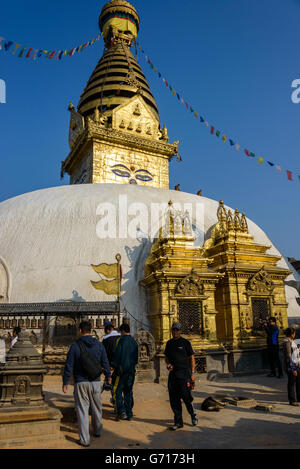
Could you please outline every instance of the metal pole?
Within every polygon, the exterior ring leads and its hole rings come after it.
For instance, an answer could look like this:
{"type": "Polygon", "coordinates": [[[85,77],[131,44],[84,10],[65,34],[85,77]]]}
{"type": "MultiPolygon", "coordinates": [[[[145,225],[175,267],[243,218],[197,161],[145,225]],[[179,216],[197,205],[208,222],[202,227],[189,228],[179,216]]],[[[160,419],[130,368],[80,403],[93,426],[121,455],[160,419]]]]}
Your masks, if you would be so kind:
{"type": "Polygon", "coordinates": [[[118,312],[117,310],[118,318],[118,328],[120,325],[120,321],[121,317],[120,306],[121,288],[121,265],[120,263],[121,259],[121,255],[118,253],[115,257],[117,261],[117,273],[118,287],[117,302],[117,306],[118,312]]]}

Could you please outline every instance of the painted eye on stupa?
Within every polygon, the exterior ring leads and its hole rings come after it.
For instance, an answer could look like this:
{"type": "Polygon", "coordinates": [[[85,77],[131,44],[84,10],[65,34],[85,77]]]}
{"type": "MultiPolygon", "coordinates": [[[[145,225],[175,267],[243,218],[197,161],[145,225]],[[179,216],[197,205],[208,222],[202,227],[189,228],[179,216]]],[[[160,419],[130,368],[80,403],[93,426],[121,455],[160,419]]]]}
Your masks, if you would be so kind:
{"type": "Polygon", "coordinates": [[[152,174],[148,171],[144,169],[140,169],[140,170],[135,171],[135,178],[143,182],[148,182],[153,180],[153,178],[152,174]]]}
{"type": "Polygon", "coordinates": [[[112,167],[112,172],[116,175],[120,177],[124,177],[129,178],[131,174],[131,172],[129,168],[128,168],[124,165],[119,164],[112,167]]]}
{"type": "Polygon", "coordinates": [[[120,177],[127,178],[131,178],[129,182],[132,184],[137,183],[136,180],[143,182],[148,182],[153,180],[153,177],[151,173],[145,169],[140,169],[136,170],[132,165],[130,169],[126,166],[122,164],[118,164],[113,166],[112,167],[112,172],[116,175],[120,177]],[[134,171],[134,175],[132,174],[134,171]]]}

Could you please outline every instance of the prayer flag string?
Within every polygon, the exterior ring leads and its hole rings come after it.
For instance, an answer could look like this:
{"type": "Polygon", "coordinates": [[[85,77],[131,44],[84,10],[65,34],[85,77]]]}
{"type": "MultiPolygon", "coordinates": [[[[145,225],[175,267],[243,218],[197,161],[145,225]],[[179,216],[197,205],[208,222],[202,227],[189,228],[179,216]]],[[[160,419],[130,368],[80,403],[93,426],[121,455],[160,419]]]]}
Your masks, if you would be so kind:
{"type": "MultiPolygon", "coordinates": [[[[221,131],[217,129],[214,125],[208,123],[203,116],[196,112],[192,106],[186,102],[184,98],[178,93],[174,89],[166,78],[162,76],[162,75],[150,60],[149,56],[147,56],[138,41],[135,42],[136,51],[139,50],[144,56],[146,61],[154,72],[158,74],[158,76],[166,86],[171,92],[174,97],[175,95],[180,103],[186,106],[187,110],[189,110],[193,114],[195,118],[199,119],[201,123],[204,123],[209,130],[211,135],[214,135],[219,138],[224,142],[228,142],[237,152],[241,149],[241,145],[235,141],[235,139],[230,138],[221,131]]],[[[273,168],[275,166],[276,170],[280,173],[286,173],[287,179],[290,181],[294,181],[293,176],[294,172],[287,170],[283,170],[280,166],[257,155],[253,152],[246,148],[244,148],[244,152],[247,157],[254,158],[258,158],[258,165],[262,165],[263,161],[273,168]]],[[[298,175],[297,178],[300,183],[300,175],[298,175]]]]}
{"type": "Polygon", "coordinates": [[[47,50],[40,48],[35,48],[24,46],[20,43],[16,43],[13,41],[7,40],[3,37],[0,37],[0,51],[10,52],[14,55],[19,58],[23,58],[35,60],[44,57],[50,59],[61,60],[65,55],[72,56],[77,52],[77,53],[84,50],[89,46],[93,45],[97,41],[99,40],[102,34],[102,33],[91,40],[79,46],[70,49],[56,50],[47,50]]]}

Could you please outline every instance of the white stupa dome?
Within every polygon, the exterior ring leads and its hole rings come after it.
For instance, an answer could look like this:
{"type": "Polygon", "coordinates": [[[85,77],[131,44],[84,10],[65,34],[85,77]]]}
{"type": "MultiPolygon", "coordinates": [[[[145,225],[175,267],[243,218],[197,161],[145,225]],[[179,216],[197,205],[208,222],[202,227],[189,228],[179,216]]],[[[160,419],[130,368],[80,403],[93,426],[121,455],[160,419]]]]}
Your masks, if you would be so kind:
{"type": "MultiPolygon", "coordinates": [[[[137,327],[148,326],[146,292],[138,283],[144,276],[144,263],[149,254],[153,239],[145,237],[147,222],[145,213],[141,215],[142,223],[137,231],[133,222],[133,215],[138,203],[147,208],[147,214],[151,217],[151,204],[167,204],[171,200],[184,208],[184,204],[188,204],[194,209],[197,205],[203,216],[203,226],[197,224],[198,234],[198,244],[202,245],[205,235],[217,221],[218,201],[178,191],[142,187],[134,185],[118,184],[84,184],[55,187],[25,194],[0,203],[0,302],[19,303],[56,302],[69,300],[78,301],[113,301],[115,298],[93,288],[90,280],[100,280],[90,264],[115,263],[115,255],[120,252],[123,277],[122,286],[121,309],[125,307],[130,314],[140,322],[137,327]],[[116,208],[116,237],[106,238],[101,237],[101,230],[104,226],[99,224],[101,210],[105,210],[105,203],[116,208]],[[130,214],[128,226],[124,228],[118,214],[118,207],[126,202],[130,214]],[[118,232],[120,222],[122,230],[127,229],[129,234],[118,232]]],[[[300,316],[299,295],[293,284],[300,281],[300,277],[295,271],[287,279],[286,293],[288,304],[288,315],[291,320],[300,316]]],[[[254,242],[270,246],[269,254],[281,255],[264,232],[252,220],[247,220],[250,234],[254,235],[254,242]]],[[[278,263],[279,267],[292,269],[283,256],[278,263]]],[[[121,208],[121,217],[125,217],[126,207],[121,208]]]]}

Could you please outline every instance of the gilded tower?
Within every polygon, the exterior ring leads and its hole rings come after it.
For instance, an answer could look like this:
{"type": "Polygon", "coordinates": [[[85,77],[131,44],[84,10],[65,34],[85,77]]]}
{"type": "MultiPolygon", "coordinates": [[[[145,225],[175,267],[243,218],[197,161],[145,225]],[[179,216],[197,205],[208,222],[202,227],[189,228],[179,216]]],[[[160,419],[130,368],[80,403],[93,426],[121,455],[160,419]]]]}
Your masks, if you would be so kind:
{"type": "Polygon", "coordinates": [[[125,0],[112,0],[103,7],[99,20],[99,25],[105,44],[104,52],[89,80],[80,98],[77,110],[71,102],[69,107],[70,115],[69,139],[70,153],[62,164],[62,173],[70,174],[70,184],[87,183],[118,183],[146,185],[158,188],[169,188],[169,160],[178,153],[178,142],[170,143],[165,125],[161,128],[157,105],[144,75],[136,59],[131,52],[130,48],[136,40],[140,24],[139,16],[135,8],[125,0]]]}

